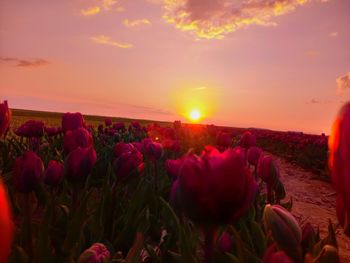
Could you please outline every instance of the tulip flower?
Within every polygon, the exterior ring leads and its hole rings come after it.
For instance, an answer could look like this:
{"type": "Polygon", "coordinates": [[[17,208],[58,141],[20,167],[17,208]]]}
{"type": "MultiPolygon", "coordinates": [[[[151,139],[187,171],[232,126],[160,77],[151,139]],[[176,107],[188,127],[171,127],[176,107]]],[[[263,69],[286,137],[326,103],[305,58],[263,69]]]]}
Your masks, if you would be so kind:
{"type": "Polygon", "coordinates": [[[182,166],[178,174],[180,199],[180,205],[186,214],[195,221],[201,223],[212,223],[216,224],[227,223],[238,219],[248,210],[252,203],[257,189],[257,185],[249,170],[245,165],[245,155],[243,150],[239,148],[229,149],[222,153],[213,147],[207,147],[200,157],[193,154],[187,154],[184,158],[182,166]]]}
{"type": "Polygon", "coordinates": [[[83,117],[81,113],[77,112],[78,113],[68,113],[70,112],[63,114],[62,119],[62,128],[64,132],[70,130],[72,131],[85,126],[85,122],[83,117]]]}
{"type": "Polygon", "coordinates": [[[6,100],[2,103],[0,103],[0,137],[7,131],[10,125],[11,117],[12,116],[11,111],[8,106],[8,102],[6,100]]]}
{"type": "Polygon", "coordinates": [[[150,159],[154,160],[158,160],[162,157],[163,153],[163,148],[161,144],[156,142],[149,142],[151,143],[146,143],[144,144],[144,148],[145,152],[150,159]]]}
{"type": "Polygon", "coordinates": [[[119,181],[125,181],[133,178],[137,176],[142,172],[144,168],[143,157],[141,153],[135,148],[131,149],[133,150],[128,150],[122,153],[114,160],[113,164],[116,174],[117,177],[119,181]]]}
{"type": "Polygon", "coordinates": [[[61,132],[59,128],[53,127],[45,127],[45,134],[46,132],[47,136],[52,137],[57,135],[61,132]]]}
{"type": "Polygon", "coordinates": [[[338,195],[338,200],[337,210],[342,209],[342,214],[339,210],[337,215],[344,214],[343,218],[338,218],[342,224],[344,228],[345,233],[350,237],[350,191],[349,193],[350,185],[350,112],[350,103],[347,103],[340,111],[333,125],[332,130],[331,136],[329,138],[329,147],[330,151],[329,156],[329,166],[331,171],[331,175],[332,183],[338,195]],[[340,208],[340,201],[342,205],[340,208]]]}
{"type": "Polygon", "coordinates": [[[225,132],[219,132],[217,135],[216,140],[216,144],[220,147],[225,148],[230,147],[232,143],[232,139],[230,135],[231,134],[229,134],[225,132]]]}
{"type": "Polygon", "coordinates": [[[98,243],[96,243],[91,246],[91,247],[87,249],[79,256],[78,263],[108,263],[110,260],[110,253],[104,244],[98,243]]]}
{"type": "Polygon", "coordinates": [[[7,262],[9,255],[10,255],[13,238],[14,230],[14,225],[12,219],[10,204],[9,200],[6,193],[5,188],[1,180],[0,181],[0,231],[1,235],[0,242],[0,262],[7,262]]]}
{"type": "Polygon", "coordinates": [[[303,226],[302,231],[302,238],[301,245],[303,249],[303,254],[305,254],[308,252],[312,252],[312,249],[316,242],[316,234],[314,229],[310,223],[307,223],[303,226]]]}
{"type": "Polygon", "coordinates": [[[177,160],[170,159],[166,160],[165,163],[165,168],[168,174],[171,178],[176,179],[178,176],[179,171],[183,161],[182,157],[181,159],[175,159],[177,160]]]}
{"type": "Polygon", "coordinates": [[[125,129],[125,124],[122,122],[115,122],[117,123],[113,124],[113,129],[115,129],[115,130],[124,132],[126,128],[125,129]]]}
{"type": "Polygon", "coordinates": [[[260,157],[262,153],[262,151],[259,147],[253,146],[254,147],[250,147],[247,152],[247,159],[249,163],[255,167],[257,167],[259,160],[260,157]]]}
{"type": "Polygon", "coordinates": [[[246,131],[241,137],[239,143],[240,146],[247,149],[251,147],[256,146],[256,137],[248,131],[246,131]]]}
{"type": "Polygon", "coordinates": [[[225,252],[231,252],[233,248],[233,240],[232,236],[227,233],[228,232],[223,232],[220,237],[219,240],[219,247],[218,247],[220,251],[224,253],[225,252]]]}
{"type": "Polygon", "coordinates": [[[83,148],[79,147],[76,149],[70,152],[65,161],[64,168],[64,172],[65,176],[69,180],[74,183],[84,182],[91,171],[96,162],[97,158],[96,152],[92,145],[91,147],[83,148]]]}
{"type": "Polygon", "coordinates": [[[272,203],[273,189],[277,188],[277,187],[280,182],[279,177],[280,177],[279,172],[279,170],[277,166],[270,155],[262,155],[259,159],[259,160],[257,168],[257,173],[260,178],[267,184],[267,190],[268,202],[272,203]]]}
{"type": "Polygon", "coordinates": [[[33,137],[39,138],[43,136],[44,132],[45,125],[44,124],[42,121],[30,120],[27,121],[15,130],[15,133],[16,135],[30,138],[35,138],[33,137]]]}
{"type": "Polygon", "coordinates": [[[64,139],[64,148],[67,153],[68,153],[80,147],[84,148],[89,147],[93,144],[93,140],[91,134],[84,128],[79,128],[77,129],[72,131],[68,130],[65,134],[64,139]]]}
{"type": "Polygon", "coordinates": [[[62,164],[54,160],[51,160],[48,164],[48,166],[44,174],[44,180],[45,184],[49,185],[53,187],[58,186],[61,181],[62,181],[64,174],[64,168],[62,164]]]}
{"type": "Polygon", "coordinates": [[[105,121],[105,125],[108,127],[112,125],[112,119],[110,118],[106,118],[105,121]]]}
{"type": "Polygon", "coordinates": [[[15,189],[20,192],[24,193],[28,193],[34,190],[38,186],[42,179],[44,170],[44,166],[42,160],[34,152],[28,151],[21,156],[17,158],[14,164],[12,178],[13,184],[15,189]]]}
{"type": "Polygon", "coordinates": [[[278,245],[281,248],[286,252],[289,257],[298,262],[302,261],[301,260],[302,254],[301,248],[302,234],[300,227],[298,223],[291,213],[284,208],[278,205],[273,205],[267,204],[264,209],[263,218],[264,223],[266,231],[271,234],[274,240],[278,245]]]}
{"type": "Polygon", "coordinates": [[[282,251],[276,251],[276,244],[272,244],[266,251],[263,259],[263,263],[293,263],[293,261],[282,251]]]}
{"type": "Polygon", "coordinates": [[[136,149],[135,148],[133,144],[120,142],[121,143],[116,143],[114,147],[114,156],[115,158],[119,158],[124,152],[132,151],[136,149]]]}

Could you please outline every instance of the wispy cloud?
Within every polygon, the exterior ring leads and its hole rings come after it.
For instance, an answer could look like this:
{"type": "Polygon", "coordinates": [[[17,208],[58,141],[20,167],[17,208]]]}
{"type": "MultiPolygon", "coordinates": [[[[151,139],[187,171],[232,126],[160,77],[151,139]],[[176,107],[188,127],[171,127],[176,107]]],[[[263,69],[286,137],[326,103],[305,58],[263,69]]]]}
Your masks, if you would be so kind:
{"type": "Polygon", "coordinates": [[[330,32],[328,36],[331,37],[337,37],[338,36],[338,32],[331,32],[331,34],[330,32]]]}
{"type": "Polygon", "coordinates": [[[133,45],[129,43],[124,43],[118,42],[114,40],[111,39],[111,37],[103,35],[97,35],[99,36],[95,36],[91,37],[91,40],[96,43],[101,44],[117,47],[118,48],[129,49],[133,47],[133,45]]]}
{"type": "Polygon", "coordinates": [[[119,12],[124,11],[124,8],[119,6],[115,8],[115,7],[118,3],[118,1],[116,0],[99,0],[98,4],[94,6],[83,9],[80,10],[80,13],[84,16],[91,16],[96,15],[102,12],[103,11],[109,11],[114,9],[114,8],[119,12]]]}
{"type": "Polygon", "coordinates": [[[100,13],[101,9],[99,6],[93,6],[95,7],[91,7],[84,9],[83,9],[80,11],[83,16],[92,16],[97,14],[100,13]]]}
{"type": "Polygon", "coordinates": [[[312,100],[306,102],[306,104],[319,104],[322,103],[318,100],[314,98],[310,99],[312,100]]]}
{"type": "Polygon", "coordinates": [[[337,78],[336,81],[338,94],[342,94],[345,90],[350,90],[350,72],[349,72],[344,75],[337,78]]]}
{"type": "Polygon", "coordinates": [[[16,67],[37,67],[44,66],[50,64],[50,62],[44,59],[34,59],[28,60],[10,57],[0,57],[0,61],[4,63],[7,63],[12,64],[16,67]]]}
{"type": "Polygon", "coordinates": [[[193,88],[193,90],[207,90],[208,88],[204,86],[199,87],[193,88]]]}
{"type": "Polygon", "coordinates": [[[124,19],[123,23],[126,27],[130,27],[129,28],[138,26],[143,25],[151,25],[151,22],[147,19],[142,19],[132,20],[124,19]]]}
{"type": "Polygon", "coordinates": [[[221,39],[227,34],[249,25],[272,26],[277,26],[272,18],[292,12],[298,7],[312,0],[250,0],[244,1],[222,0],[164,0],[164,8],[165,12],[163,17],[167,22],[175,25],[175,27],[183,31],[188,31],[194,34],[197,38],[212,39],[221,39]]]}

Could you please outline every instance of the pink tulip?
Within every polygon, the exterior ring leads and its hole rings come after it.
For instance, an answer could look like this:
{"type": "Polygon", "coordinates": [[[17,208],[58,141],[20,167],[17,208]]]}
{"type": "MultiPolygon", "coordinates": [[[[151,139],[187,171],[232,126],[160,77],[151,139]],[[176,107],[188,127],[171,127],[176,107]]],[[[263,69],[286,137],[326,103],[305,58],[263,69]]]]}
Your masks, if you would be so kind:
{"type": "Polygon", "coordinates": [[[11,118],[12,116],[11,111],[8,106],[8,102],[6,100],[2,103],[0,103],[0,137],[9,129],[11,118]]]}
{"type": "Polygon", "coordinates": [[[44,176],[44,180],[45,184],[49,185],[53,187],[58,186],[62,180],[64,175],[64,168],[62,164],[54,160],[51,160],[48,164],[48,166],[45,172],[44,176]]]}
{"type": "Polygon", "coordinates": [[[91,134],[84,128],[78,128],[78,129],[71,131],[70,130],[65,133],[64,140],[64,148],[67,153],[68,153],[80,147],[84,148],[89,147],[93,144],[93,140],[91,134]]]}
{"type": "Polygon", "coordinates": [[[189,217],[200,223],[215,223],[213,224],[227,223],[238,219],[248,210],[252,203],[257,189],[257,185],[249,170],[245,165],[245,155],[243,150],[239,148],[229,149],[222,153],[213,147],[207,147],[200,157],[193,154],[186,155],[178,175],[180,200],[180,206],[189,217]]]}
{"type": "Polygon", "coordinates": [[[247,149],[251,147],[256,146],[256,137],[248,131],[246,131],[242,136],[239,142],[239,145],[242,147],[247,149]]]}
{"type": "Polygon", "coordinates": [[[70,112],[63,114],[62,119],[62,128],[64,132],[70,130],[72,131],[85,126],[85,122],[83,117],[81,113],[77,112],[78,113],[68,113],[70,112]]]}
{"type": "Polygon", "coordinates": [[[94,166],[96,162],[97,158],[96,152],[92,145],[91,147],[83,148],[79,147],[76,149],[70,152],[65,161],[64,168],[65,177],[73,183],[84,182],[94,166]]]}
{"type": "Polygon", "coordinates": [[[342,224],[344,228],[345,233],[350,236],[350,166],[350,103],[346,103],[340,111],[333,125],[332,130],[331,136],[329,138],[329,166],[331,171],[331,175],[332,183],[338,195],[338,205],[340,208],[340,202],[342,205],[342,214],[344,214],[344,218],[338,218],[342,224]]]}
{"type": "Polygon", "coordinates": [[[259,160],[260,157],[262,153],[262,151],[259,147],[253,146],[254,147],[250,147],[247,152],[247,159],[249,163],[255,167],[257,167],[259,160]]]}
{"type": "Polygon", "coordinates": [[[78,263],[106,263],[110,262],[110,253],[104,244],[99,243],[95,243],[89,248],[84,251],[80,256],[78,260],[78,263]]]}
{"type": "Polygon", "coordinates": [[[17,158],[14,164],[12,176],[13,185],[16,190],[23,193],[27,193],[33,191],[39,184],[42,179],[44,170],[44,166],[42,160],[34,152],[28,151],[21,156],[17,158]]]}

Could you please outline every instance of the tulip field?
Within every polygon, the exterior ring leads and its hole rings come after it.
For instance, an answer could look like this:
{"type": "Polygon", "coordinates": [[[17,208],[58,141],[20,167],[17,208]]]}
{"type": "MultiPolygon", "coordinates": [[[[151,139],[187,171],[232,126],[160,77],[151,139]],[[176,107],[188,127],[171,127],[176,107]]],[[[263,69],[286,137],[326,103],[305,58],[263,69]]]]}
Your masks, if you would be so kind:
{"type": "Polygon", "coordinates": [[[187,124],[176,121],[172,123],[85,116],[80,113],[46,113],[11,110],[6,100],[0,106],[0,262],[75,262],[79,263],[118,262],[218,262],[275,263],[279,262],[332,263],[340,262],[337,237],[339,230],[350,236],[350,103],[340,110],[329,138],[326,134],[312,135],[295,132],[280,132],[267,130],[234,128],[211,125],[187,124]],[[328,226],[328,231],[324,236],[308,221],[300,222],[293,215],[293,200],[288,197],[280,171],[274,155],[315,174],[316,178],[332,183],[337,200],[334,204],[338,221],[324,219],[328,226]]]}

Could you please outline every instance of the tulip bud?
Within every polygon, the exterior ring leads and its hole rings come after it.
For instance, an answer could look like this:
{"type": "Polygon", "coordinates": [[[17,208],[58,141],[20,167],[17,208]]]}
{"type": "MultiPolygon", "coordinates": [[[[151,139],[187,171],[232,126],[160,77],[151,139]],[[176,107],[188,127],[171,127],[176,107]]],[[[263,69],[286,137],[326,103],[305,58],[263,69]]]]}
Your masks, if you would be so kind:
{"type": "Polygon", "coordinates": [[[27,193],[33,191],[39,184],[42,178],[44,170],[44,166],[42,160],[34,152],[28,151],[21,156],[17,158],[14,164],[12,177],[14,188],[18,191],[23,193],[27,193]]]}
{"type": "Polygon", "coordinates": [[[58,186],[59,184],[62,180],[64,175],[63,171],[64,169],[62,164],[54,160],[51,160],[49,163],[44,175],[44,180],[45,184],[49,185],[53,187],[58,186]]]}
{"type": "Polygon", "coordinates": [[[15,130],[15,134],[19,136],[21,136],[31,138],[35,137],[38,138],[42,137],[44,133],[44,123],[41,121],[31,120],[29,120],[27,121],[15,130]]]}
{"type": "Polygon", "coordinates": [[[293,263],[293,261],[282,251],[276,251],[276,244],[272,244],[266,251],[263,259],[263,263],[293,263]]]}
{"type": "Polygon", "coordinates": [[[171,159],[169,159],[165,161],[165,168],[168,174],[171,178],[176,179],[178,175],[183,159],[179,159],[175,160],[171,159]]]}
{"type": "Polygon", "coordinates": [[[144,168],[143,157],[141,153],[135,148],[132,150],[123,152],[119,157],[115,159],[113,163],[114,169],[116,173],[117,178],[121,181],[125,181],[133,178],[137,176],[142,172],[144,168]]]}
{"type": "Polygon", "coordinates": [[[70,130],[65,133],[64,140],[64,148],[67,153],[68,153],[74,150],[79,147],[85,148],[90,146],[93,144],[93,140],[91,134],[84,128],[79,128],[71,132],[70,130]]]}
{"type": "Polygon", "coordinates": [[[126,128],[125,129],[125,124],[122,122],[115,122],[117,123],[113,124],[113,129],[115,129],[115,130],[124,132],[126,128]]]}
{"type": "Polygon", "coordinates": [[[308,252],[312,252],[312,249],[316,242],[316,234],[314,230],[314,229],[310,223],[307,223],[303,226],[302,231],[302,238],[301,245],[303,249],[304,254],[306,254],[308,252]]]}
{"type": "Polygon", "coordinates": [[[83,117],[81,113],[77,112],[78,113],[68,113],[70,112],[63,114],[62,119],[62,128],[64,132],[70,130],[72,131],[85,126],[85,122],[83,117]]]}
{"type": "Polygon", "coordinates": [[[110,253],[104,244],[98,243],[96,243],[91,246],[91,247],[87,249],[79,256],[78,263],[108,263],[110,259],[110,253]]]}
{"type": "Polygon", "coordinates": [[[275,187],[279,180],[279,172],[278,168],[270,155],[262,155],[259,160],[257,169],[258,175],[269,187],[273,188],[275,187]]]}
{"type": "Polygon", "coordinates": [[[300,245],[302,238],[302,233],[300,227],[298,223],[291,213],[284,208],[278,205],[273,205],[267,204],[264,209],[263,218],[264,223],[266,231],[272,234],[272,236],[276,243],[294,260],[300,262],[302,254],[300,245]]]}
{"type": "Polygon", "coordinates": [[[156,142],[150,142],[152,143],[147,143],[144,145],[146,154],[153,160],[158,160],[162,157],[163,153],[163,148],[161,144],[156,142]]]}
{"type": "Polygon", "coordinates": [[[108,127],[112,125],[112,119],[110,118],[106,118],[105,121],[105,125],[108,127]]]}
{"type": "Polygon", "coordinates": [[[10,204],[3,184],[1,180],[0,181],[0,231],[1,235],[0,242],[0,262],[7,262],[8,257],[11,251],[12,242],[13,238],[14,226],[11,213],[10,204]]]}
{"type": "Polygon", "coordinates": [[[242,136],[240,139],[239,144],[242,147],[247,149],[251,147],[256,146],[256,137],[248,131],[246,131],[242,136]]]}
{"type": "Polygon", "coordinates": [[[216,143],[216,144],[220,147],[226,148],[231,146],[232,142],[232,139],[229,133],[224,132],[220,132],[217,134],[216,143]]]}
{"type": "Polygon", "coordinates": [[[255,167],[257,167],[259,160],[260,157],[262,153],[262,150],[258,147],[253,146],[255,147],[250,147],[247,152],[247,159],[249,163],[255,167]]]}
{"type": "Polygon", "coordinates": [[[70,152],[65,161],[64,167],[64,171],[66,178],[74,183],[86,181],[85,180],[91,171],[96,162],[97,158],[96,152],[92,145],[87,148],[83,148],[79,147],[71,152],[70,152]]]}
{"type": "Polygon", "coordinates": [[[346,234],[350,237],[350,224],[349,220],[350,216],[350,191],[349,193],[350,185],[350,135],[350,103],[346,103],[340,111],[333,125],[331,134],[329,138],[329,165],[331,172],[332,183],[339,197],[337,203],[337,214],[340,215],[344,214],[343,218],[338,218],[340,222],[343,226],[346,234]]]}
{"type": "Polygon", "coordinates": [[[220,237],[219,240],[219,250],[224,253],[225,252],[231,252],[233,248],[233,240],[232,236],[227,233],[228,232],[223,232],[220,237]]]}
{"type": "Polygon", "coordinates": [[[0,103],[0,137],[7,131],[10,125],[11,117],[12,116],[11,111],[8,106],[8,102],[6,100],[2,103],[0,103]]]}

